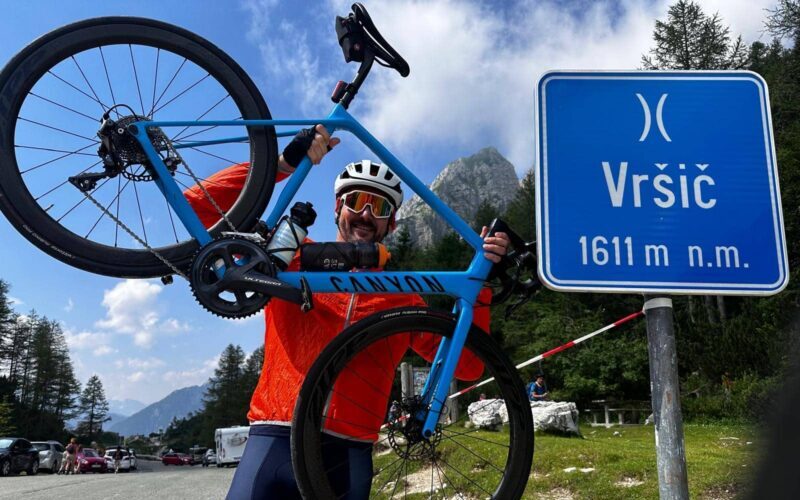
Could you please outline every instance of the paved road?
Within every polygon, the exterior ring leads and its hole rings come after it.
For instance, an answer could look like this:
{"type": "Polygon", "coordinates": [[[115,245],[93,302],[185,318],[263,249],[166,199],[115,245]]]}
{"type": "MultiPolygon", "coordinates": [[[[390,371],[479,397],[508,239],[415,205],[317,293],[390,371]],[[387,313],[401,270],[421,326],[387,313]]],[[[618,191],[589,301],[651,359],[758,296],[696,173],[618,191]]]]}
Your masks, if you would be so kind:
{"type": "Polygon", "coordinates": [[[108,474],[87,474],[64,476],[41,473],[36,476],[29,477],[24,474],[18,476],[0,477],[0,499],[9,498],[31,500],[73,499],[90,500],[122,499],[127,500],[148,499],[157,498],[161,500],[186,500],[224,499],[234,473],[235,469],[197,466],[164,466],[159,462],[142,461],[139,464],[139,470],[130,473],[108,474]]]}

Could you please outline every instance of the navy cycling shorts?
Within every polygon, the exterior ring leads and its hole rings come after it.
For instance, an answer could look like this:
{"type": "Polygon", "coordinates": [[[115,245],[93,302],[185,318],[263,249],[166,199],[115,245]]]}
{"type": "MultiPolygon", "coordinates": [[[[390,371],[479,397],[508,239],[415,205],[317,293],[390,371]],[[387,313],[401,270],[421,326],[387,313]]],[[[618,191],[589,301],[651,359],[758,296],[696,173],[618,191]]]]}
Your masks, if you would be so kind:
{"type": "MultiPolygon", "coordinates": [[[[252,425],[244,453],[235,473],[234,478],[227,496],[227,500],[262,500],[275,499],[286,500],[301,499],[292,470],[290,444],[290,430],[289,426],[271,425],[252,425]]],[[[361,443],[325,435],[324,447],[326,463],[334,464],[335,468],[328,476],[337,496],[349,500],[368,499],[372,478],[372,445],[368,443],[361,443]]]]}

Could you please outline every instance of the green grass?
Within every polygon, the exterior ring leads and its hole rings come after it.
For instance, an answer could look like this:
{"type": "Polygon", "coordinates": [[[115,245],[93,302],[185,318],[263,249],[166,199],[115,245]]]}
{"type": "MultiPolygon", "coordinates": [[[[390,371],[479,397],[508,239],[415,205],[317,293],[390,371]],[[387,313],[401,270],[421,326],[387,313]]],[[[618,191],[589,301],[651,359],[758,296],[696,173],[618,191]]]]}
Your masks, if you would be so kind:
{"type": "MultiPolygon", "coordinates": [[[[540,498],[545,495],[557,493],[577,499],[590,498],[627,499],[658,498],[658,480],[656,463],[654,429],[650,426],[595,428],[583,426],[584,439],[537,435],[535,442],[534,467],[526,492],[525,498],[540,498]],[[592,472],[582,473],[580,468],[595,468],[592,472]],[[578,467],[576,471],[569,473],[563,471],[570,467],[578,467]],[[621,482],[635,485],[624,487],[621,482]]],[[[690,498],[731,498],[743,491],[757,459],[760,441],[753,427],[733,425],[686,425],[684,431],[690,498]],[[738,440],[720,438],[736,437],[738,440]]]]}
{"type": "MultiPolygon", "coordinates": [[[[583,499],[658,499],[658,480],[656,464],[654,430],[652,426],[598,428],[583,426],[584,438],[536,434],[534,461],[524,498],[583,499]],[[571,467],[577,468],[572,472],[564,472],[571,467]],[[591,467],[594,471],[580,471],[591,467]]],[[[745,485],[749,482],[760,451],[760,440],[755,428],[742,425],[711,424],[707,425],[686,425],[684,430],[690,497],[701,499],[722,499],[733,498],[745,491],[745,485]]],[[[473,454],[464,452],[462,448],[439,446],[443,458],[458,468],[469,472],[471,480],[490,489],[497,476],[473,454]]],[[[487,444],[483,441],[470,439],[469,447],[475,454],[497,464],[503,464],[503,448],[487,444]]],[[[508,432],[480,431],[471,435],[494,442],[507,442],[508,432]]],[[[392,454],[375,458],[376,469],[397,457],[392,454]]],[[[410,464],[403,474],[412,474],[426,467],[423,463],[410,464]]],[[[477,490],[470,493],[476,498],[486,497],[477,490]]],[[[388,488],[380,497],[390,497],[391,493],[388,488]]],[[[408,498],[427,498],[427,495],[417,494],[408,498]]],[[[467,483],[466,490],[475,489],[467,483]]]]}

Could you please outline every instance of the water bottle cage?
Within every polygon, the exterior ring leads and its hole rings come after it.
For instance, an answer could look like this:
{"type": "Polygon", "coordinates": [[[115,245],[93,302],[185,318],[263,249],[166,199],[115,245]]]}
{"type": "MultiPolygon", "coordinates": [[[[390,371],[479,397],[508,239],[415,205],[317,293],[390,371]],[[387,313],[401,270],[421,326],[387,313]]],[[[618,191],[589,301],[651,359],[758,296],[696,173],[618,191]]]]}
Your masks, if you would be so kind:
{"type": "Polygon", "coordinates": [[[295,252],[301,247],[302,242],[295,228],[295,225],[290,220],[290,215],[284,215],[275,226],[273,229],[269,231],[265,247],[267,249],[267,253],[271,260],[275,261],[279,260],[275,255],[282,252],[291,251],[295,252]],[[291,247],[268,248],[271,243],[273,238],[278,230],[285,221],[290,228],[292,236],[293,236],[295,245],[291,247]]]}

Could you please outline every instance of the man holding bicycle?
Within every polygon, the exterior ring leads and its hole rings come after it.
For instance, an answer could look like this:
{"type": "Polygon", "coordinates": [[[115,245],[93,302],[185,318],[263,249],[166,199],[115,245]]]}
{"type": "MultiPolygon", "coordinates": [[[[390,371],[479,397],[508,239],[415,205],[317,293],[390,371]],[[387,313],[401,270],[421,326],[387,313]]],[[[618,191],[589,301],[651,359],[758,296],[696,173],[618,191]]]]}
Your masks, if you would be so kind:
{"type": "MultiPolygon", "coordinates": [[[[248,413],[251,429],[247,445],[228,494],[228,499],[273,498],[301,498],[291,468],[290,428],[295,403],[306,372],[327,343],[346,327],[377,311],[404,306],[424,306],[424,302],[419,295],[337,293],[315,295],[315,309],[303,314],[297,305],[274,298],[265,309],[266,322],[264,367],[248,413]]],[[[335,182],[337,242],[381,242],[396,226],[396,213],[403,199],[400,181],[386,166],[366,160],[349,164],[335,182]]],[[[336,490],[348,498],[368,498],[372,478],[372,439],[343,434],[332,437],[325,450],[337,465],[337,472],[329,478],[336,490]]],[[[279,160],[278,182],[288,177],[303,157],[308,154],[313,164],[318,164],[329,150],[340,141],[331,137],[323,125],[300,132],[285,150],[279,160]]],[[[224,210],[235,201],[247,175],[247,163],[232,166],[208,179],[204,184],[209,193],[224,210]]],[[[206,226],[214,224],[220,215],[200,189],[196,187],[184,193],[206,226]]],[[[470,353],[465,350],[455,375],[462,380],[474,380],[481,375],[484,366],[470,353]]],[[[506,252],[509,242],[506,233],[484,238],[485,256],[496,264],[506,252]]],[[[421,338],[406,346],[433,360],[436,347],[429,339],[421,338]]],[[[368,406],[383,414],[388,402],[372,395],[361,395],[360,405],[368,406]]],[[[489,325],[488,307],[475,310],[474,323],[487,332],[489,325]]],[[[482,303],[490,302],[491,292],[485,288],[477,300],[482,303]]],[[[288,270],[298,269],[298,263],[295,257],[288,270]]],[[[363,367],[363,372],[368,373],[375,367],[363,367]]],[[[358,420],[357,411],[348,420],[358,420]]]]}

